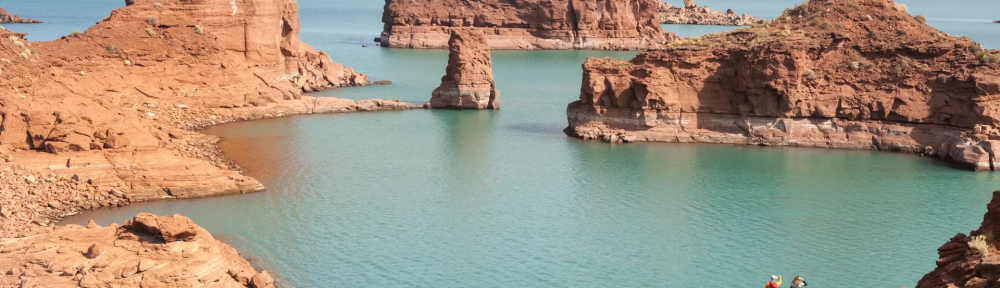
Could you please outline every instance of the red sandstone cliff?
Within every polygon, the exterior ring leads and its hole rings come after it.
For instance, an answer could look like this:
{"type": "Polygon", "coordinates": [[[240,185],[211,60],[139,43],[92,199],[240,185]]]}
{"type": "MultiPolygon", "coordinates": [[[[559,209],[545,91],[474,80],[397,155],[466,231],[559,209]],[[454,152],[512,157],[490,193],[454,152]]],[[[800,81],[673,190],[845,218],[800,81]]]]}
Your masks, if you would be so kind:
{"type": "MultiPolygon", "coordinates": [[[[101,284],[120,281],[94,270],[41,275],[38,271],[47,271],[49,262],[22,263],[38,257],[52,257],[56,261],[75,254],[56,251],[56,255],[33,255],[60,245],[80,249],[68,239],[88,233],[54,227],[58,218],[101,207],[122,206],[133,202],[169,198],[187,198],[263,190],[262,184],[235,171],[236,167],[222,158],[215,145],[217,138],[192,131],[200,127],[228,122],[299,114],[409,109],[415,106],[397,101],[369,100],[361,101],[303,96],[303,92],[369,84],[367,77],[331,60],[325,52],[315,50],[298,39],[298,9],[295,0],[199,0],[127,0],[126,5],[84,32],[48,42],[27,42],[22,34],[0,30],[0,192],[0,248],[23,244],[47,249],[43,251],[25,251],[25,258],[0,257],[0,267],[26,267],[24,278],[17,270],[2,276],[3,284],[22,282],[21,287],[31,287],[32,279],[50,279],[39,287],[62,287],[68,281],[78,281],[81,287],[95,287],[88,277],[96,276],[101,284]]],[[[171,281],[212,280],[235,260],[243,261],[228,245],[205,243],[191,245],[145,244],[141,235],[116,252],[163,253],[149,257],[169,259],[191,247],[229,249],[225,258],[195,258],[207,261],[170,260],[173,266],[162,275],[171,281]]],[[[108,229],[98,233],[96,241],[120,243],[126,237],[121,230],[108,229]]],[[[235,269],[231,278],[247,286],[244,272],[235,269]]],[[[217,287],[216,282],[201,282],[183,287],[217,287]]],[[[258,288],[272,285],[263,279],[258,288]]],[[[145,282],[146,276],[128,279],[145,282]]],[[[84,268],[96,261],[86,260],[84,268]]]]}
{"type": "Polygon", "coordinates": [[[997,231],[1000,231],[1000,191],[995,191],[993,195],[993,199],[988,205],[981,227],[967,235],[959,233],[938,249],[940,256],[936,263],[937,266],[935,270],[925,275],[918,283],[916,288],[997,287],[1000,287],[1000,253],[997,249],[997,231]]]}
{"type": "Polygon", "coordinates": [[[590,59],[585,63],[581,99],[568,106],[569,134],[586,139],[600,139],[613,142],[654,141],[777,145],[897,151],[937,156],[969,170],[992,170],[995,166],[994,148],[1000,137],[995,128],[1000,122],[1000,55],[964,37],[951,36],[927,26],[890,0],[813,0],[788,10],[779,18],[764,25],[672,43],[668,49],[642,52],[632,60],[590,59]]]}
{"type": "Polygon", "coordinates": [[[0,24],[15,23],[41,23],[41,21],[33,19],[25,19],[18,15],[11,14],[5,8],[0,8],[0,24]]]}
{"type": "Polygon", "coordinates": [[[761,19],[745,14],[740,15],[731,9],[729,9],[725,12],[710,9],[707,5],[702,7],[697,6],[693,1],[684,1],[684,6],[680,7],[675,7],[668,3],[664,2],[659,3],[660,23],[671,24],[715,25],[742,26],[749,26],[764,23],[761,19]]]}
{"type": "Polygon", "coordinates": [[[448,0],[432,1],[387,0],[382,20],[385,25],[381,38],[382,46],[396,48],[427,48],[446,49],[451,28],[472,27],[480,29],[486,34],[493,49],[582,49],[605,50],[634,50],[660,47],[668,41],[667,36],[659,25],[657,0],[617,0],[597,1],[563,0],[486,0],[464,1],[448,0]]]}
{"type": "Polygon", "coordinates": [[[480,30],[468,29],[456,29],[451,31],[451,36],[449,42],[449,57],[445,76],[443,76],[441,85],[433,91],[431,99],[428,103],[430,108],[459,109],[499,109],[499,95],[494,82],[490,49],[485,36],[480,30]]]}

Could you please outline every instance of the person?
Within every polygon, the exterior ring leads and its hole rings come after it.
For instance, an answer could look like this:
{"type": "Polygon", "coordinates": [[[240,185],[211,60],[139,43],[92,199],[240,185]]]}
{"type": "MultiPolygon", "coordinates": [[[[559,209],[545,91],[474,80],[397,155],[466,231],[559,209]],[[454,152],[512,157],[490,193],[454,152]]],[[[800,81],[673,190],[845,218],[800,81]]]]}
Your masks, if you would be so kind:
{"type": "Polygon", "coordinates": [[[777,276],[773,275],[771,277],[771,281],[766,284],[765,288],[780,288],[781,282],[782,284],[782,280],[781,276],[777,276]]]}
{"type": "Polygon", "coordinates": [[[792,284],[791,284],[790,288],[801,288],[807,286],[807,284],[802,277],[797,275],[793,280],[792,284]]]}

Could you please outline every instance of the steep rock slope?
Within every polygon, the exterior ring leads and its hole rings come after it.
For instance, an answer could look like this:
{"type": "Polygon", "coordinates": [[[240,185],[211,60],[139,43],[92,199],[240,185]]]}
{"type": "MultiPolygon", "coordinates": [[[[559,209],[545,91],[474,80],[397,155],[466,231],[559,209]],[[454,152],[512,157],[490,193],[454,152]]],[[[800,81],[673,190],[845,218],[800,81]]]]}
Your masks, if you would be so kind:
{"type": "Polygon", "coordinates": [[[903,6],[887,0],[812,0],[785,11],[784,15],[764,25],[675,42],[668,49],[642,52],[634,60],[590,59],[585,63],[581,99],[568,106],[569,134],[582,138],[618,142],[649,141],[777,145],[896,151],[937,156],[969,170],[991,170],[996,166],[993,147],[1000,143],[996,127],[1000,121],[1000,55],[964,37],[951,36],[923,24],[920,17],[911,16],[903,6]]]}
{"type": "Polygon", "coordinates": [[[451,31],[451,36],[449,42],[449,56],[445,76],[443,76],[441,85],[432,92],[432,98],[428,103],[430,108],[457,109],[471,109],[475,110],[488,109],[499,109],[499,93],[496,88],[493,76],[490,49],[483,32],[473,29],[456,29],[451,31]]]}
{"type": "Polygon", "coordinates": [[[387,0],[382,19],[385,26],[381,38],[382,46],[396,48],[419,48],[446,49],[451,28],[472,27],[482,30],[487,36],[492,49],[581,49],[604,50],[630,50],[656,48],[675,38],[669,38],[659,25],[657,0],[609,0],[593,1],[571,0],[479,0],[469,1],[447,0],[429,1],[387,0]]]}
{"type": "Polygon", "coordinates": [[[924,276],[918,283],[916,288],[943,288],[966,287],[998,287],[1000,283],[1000,256],[997,249],[997,234],[1000,229],[1000,191],[994,191],[992,200],[987,206],[987,210],[980,228],[966,235],[959,233],[938,249],[939,257],[936,263],[936,269],[924,276]]]}

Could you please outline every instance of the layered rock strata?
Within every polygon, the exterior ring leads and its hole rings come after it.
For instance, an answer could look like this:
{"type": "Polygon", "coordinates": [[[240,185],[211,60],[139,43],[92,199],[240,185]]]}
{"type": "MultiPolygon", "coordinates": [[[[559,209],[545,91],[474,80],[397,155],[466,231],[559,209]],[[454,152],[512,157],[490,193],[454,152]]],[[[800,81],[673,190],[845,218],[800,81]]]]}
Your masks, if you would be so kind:
{"type": "Polygon", "coordinates": [[[452,30],[449,42],[449,58],[445,76],[443,76],[441,85],[432,92],[432,97],[427,106],[436,109],[470,109],[474,110],[489,109],[499,109],[499,95],[494,82],[490,49],[485,36],[481,31],[472,29],[458,29],[452,30]]]}
{"type": "Polygon", "coordinates": [[[1000,231],[1000,191],[995,191],[992,200],[988,205],[981,227],[967,235],[960,233],[953,237],[938,249],[939,258],[936,262],[936,268],[919,280],[916,288],[988,287],[1000,287],[1000,255],[996,245],[998,240],[996,231],[1000,231]]]}
{"type": "MultiPolygon", "coordinates": [[[[416,106],[396,100],[355,100],[303,96],[304,92],[370,84],[366,76],[331,60],[329,56],[300,41],[296,1],[292,0],[254,0],[244,1],[126,0],[127,7],[116,10],[88,30],[48,42],[27,42],[23,34],[0,30],[0,188],[0,238],[26,237],[60,246],[60,235],[78,233],[57,231],[54,224],[59,218],[95,208],[126,205],[133,202],[169,198],[188,198],[257,191],[264,188],[257,180],[238,174],[238,168],[220,156],[215,137],[197,133],[196,128],[229,122],[303,114],[412,109],[416,106]]],[[[187,269],[185,262],[177,262],[177,269],[187,269]]],[[[70,274],[70,279],[89,272],[70,274]]],[[[20,267],[32,263],[14,263],[20,267]]]]}
{"type": "Polygon", "coordinates": [[[664,2],[659,2],[660,22],[666,24],[682,24],[705,25],[747,26],[763,23],[761,19],[745,14],[740,15],[731,9],[727,9],[725,12],[721,11],[712,10],[706,5],[702,7],[697,6],[694,1],[686,0],[683,7],[675,7],[668,3],[664,2]]]}
{"type": "Polygon", "coordinates": [[[666,43],[669,39],[659,25],[657,0],[616,0],[594,1],[566,0],[490,0],[456,1],[452,0],[432,1],[387,0],[382,20],[385,26],[381,38],[381,46],[393,48],[414,48],[447,49],[450,30],[458,28],[475,28],[484,32],[492,49],[581,49],[604,50],[630,50],[656,48],[666,43]]]}
{"type": "Polygon", "coordinates": [[[0,7],[0,24],[17,23],[41,23],[41,21],[33,19],[28,18],[28,19],[23,18],[20,16],[9,13],[6,9],[0,7]]]}
{"type": "Polygon", "coordinates": [[[274,279],[265,271],[257,271],[233,248],[216,239],[204,229],[196,225],[189,219],[180,215],[164,216],[142,213],[120,226],[116,224],[103,228],[92,222],[86,227],[75,225],[62,226],[47,234],[14,239],[0,239],[0,268],[0,287],[136,287],[274,287],[274,279]]]}
{"type": "Polygon", "coordinates": [[[1000,64],[998,51],[985,49],[967,38],[951,36],[921,23],[892,1],[849,0],[845,1],[813,0],[786,11],[783,16],[768,24],[676,42],[664,50],[642,52],[630,61],[591,58],[585,63],[581,99],[569,105],[567,134],[582,138],[618,142],[657,141],[772,145],[896,151],[934,156],[950,161],[959,167],[979,171],[997,168],[994,147],[998,147],[1000,135],[995,127],[1000,123],[1000,64]]]}

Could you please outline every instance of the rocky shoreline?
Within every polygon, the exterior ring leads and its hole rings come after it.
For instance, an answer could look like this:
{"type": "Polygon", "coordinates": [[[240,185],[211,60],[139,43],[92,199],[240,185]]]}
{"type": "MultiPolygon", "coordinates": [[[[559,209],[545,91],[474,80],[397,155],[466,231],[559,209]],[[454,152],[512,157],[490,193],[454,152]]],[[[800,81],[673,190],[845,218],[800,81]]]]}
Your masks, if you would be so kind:
{"type": "Polygon", "coordinates": [[[684,7],[677,7],[665,2],[659,3],[660,22],[666,24],[714,25],[733,26],[751,26],[764,23],[764,20],[745,14],[740,15],[731,9],[724,12],[710,9],[707,5],[700,7],[696,5],[694,0],[684,0],[684,7]]]}
{"type": "Polygon", "coordinates": [[[930,27],[907,13],[905,7],[890,1],[823,1],[813,0],[786,11],[784,15],[768,24],[674,42],[666,50],[644,51],[631,61],[591,58],[585,63],[581,99],[567,106],[568,134],[579,138],[618,142],[652,141],[797,146],[906,152],[942,158],[961,168],[987,172],[998,167],[994,149],[1000,142],[998,107],[1000,52],[987,50],[967,38],[951,36],[930,27]]]}
{"type": "Polygon", "coordinates": [[[23,18],[20,16],[9,13],[6,9],[0,7],[0,24],[5,24],[14,23],[23,24],[42,23],[41,21],[33,19],[28,18],[28,19],[23,18]]]}
{"type": "Polygon", "coordinates": [[[939,258],[936,262],[936,268],[919,280],[916,288],[983,287],[997,287],[1000,283],[1000,255],[998,255],[996,232],[1000,223],[1000,191],[995,191],[989,204],[980,228],[967,234],[959,233],[938,249],[939,258]]]}
{"type": "Polygon", "coordinates": [[[639,0],[635,1],[613,0],[603,3],[567,0],[542,1],[538,0],[517,0],[511,1],[489,0],[461,1],[427,1],[387,0],[383,14],[384,29],[379,39],[382,47],[424,49],[447,49],[451,29],[480,29],[486,34],[491,49],[508,50],[533,50],[537,49],[554,50],[582,49],[591,50],[634,50],[659,48],[671,41],[679,39],[676,35],[665,33],[659,23],[657,9],[659,0],[639,0]]]}
{"type": "Polygon", "coordinates": [[[327,53],[315,50],[298,39],[298,8],[295,0],[278,0],[249,3],[218,0],[192,2],[176,0],[131,0],[85,32],[46,42],[28,42],[22,33],[0,31],[0,123],[0,203],[0,250],[2,267],[18,267],[0,275],[0,284],[24,287],[59,287],[74,283],[81,287],[165,287],[175,283],[191,283],[190,288],[236,284],[248,287],[273,287],[273,281],[266,272],[256,272],[230,247],[213,239],[177,244],[148,239],[156,231],[130,229],[58,227],[54,224],[62,217],[97,208],[128,205],[132,202],[202,197],[259,191],[265,188],[256,180],[238,173],[238,168],[219,153],[216,137],[196,132],[198,128],[230,122],[316,113],[339,113],[413,109],[421,107],[395,100],[356,100],[303,96],[305,92],[371,84],[365,75],[332,61],[327,53]],[[133,254],[120,261],[152,261],[159,272],[117,273],[135,265],[113,261],[98,265],[108,257],[87,258],[76,272],[47,261],[34,261],[40,257],[78,258],[82,246],[58,239],[81,239],[103,243],[115,254],[133,254]],[[224,252],[204,259],[184,253],[191,247],[224,252]],[[193,273],[190,265],[205,265],[206,261],[212,265],[193,273]]]}

